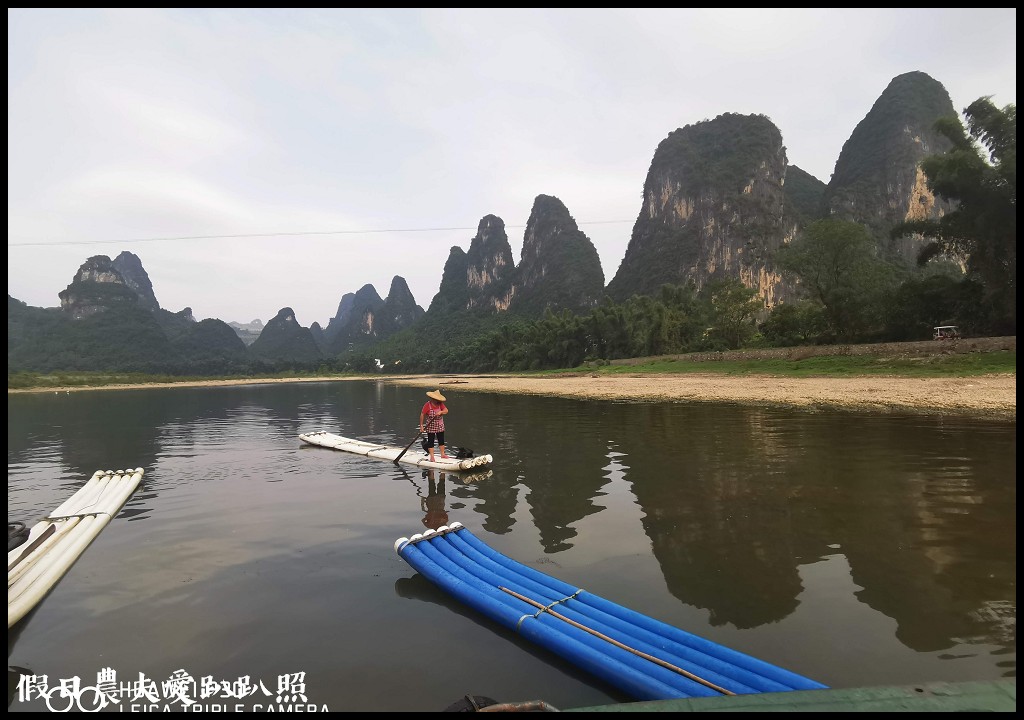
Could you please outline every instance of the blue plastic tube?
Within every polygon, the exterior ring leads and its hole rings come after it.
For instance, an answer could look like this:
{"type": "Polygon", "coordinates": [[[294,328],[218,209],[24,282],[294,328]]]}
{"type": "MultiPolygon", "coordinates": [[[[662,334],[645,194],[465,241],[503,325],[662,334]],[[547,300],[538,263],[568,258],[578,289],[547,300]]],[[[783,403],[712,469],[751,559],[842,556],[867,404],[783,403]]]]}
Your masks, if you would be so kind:
{"type": "MultiPolygon", "coordinates": [[[[765,692],[824,688],[822,684],[648,617],[598,596],[571,586],[503,555],[479,540],[459,523],[453,523],[450,530],[432,537],[429,542],[461,565],[453,571],[456,576],[475,575],[487,586],[501,584],[535,601],[547,604],[573,596],[552,608],[563,616],[659,659],[677,666],[732,692],[765,692]]],[[[683,685],[684,696],[707,694],[709,688],[702,685],[691,687],[689,679],[683,685]]],[[[640,667],[657,668],[653,673],[673,672],[634,656],[640,667]]],[[[678,681],[668,680],[669,684],[678,686],[678,681]]],[[[591,637],[601,644],[605,641],[591,637]]]]}
{"type": "MultiPolygon", "coordinates": [[[[684,647],[691,648],[734,667],[766,679],[771,684],[758,689],[762,691],[822,689],[828,686],[740,652],[731,649],[636,612],[586,591],[579,591],[574,598],[583,604],[684,647]]],[[[509,558],[497,552],[474,536],[469,530],[460,525],[454,531],[454,537],[506,570],[547,588],[560,597],[576,594],[579,589],[509,558]]],[[[745,682],[757,688],[752,676],[745,676],[745,682]]],[[[725,674],[723,665],[718,671],[725,674]]]]}
{"type": "Polygon", "coordinates": [[[505,601],[506,593],[490,588],[484,589],[457,576],[430,558],[431,550],[427,541],[418,543],[406,543],[396,550],[412,567],[468,606],[482,613],[525,638],[572,662],[579,667],[639,700],[654,700],[684,697],[677,689],[659,682],[633,668],[596,651],[568,634],[550,627],[545,621],[556,621],[552,618],[533,620],[529,615],[535,610],[525,602],[517,601],[522,608],[517,609],[505,601]]]}
{"type": "MultiPolygon", "coordinates": [[[[711,683],[737,694],[764,692],[780,692],[794,689],[772,679],[708,654],[700,650],[681,644],[621,618],[606,613],[571,597],[578,589],[571,589],[570,600],[564,592],[569,585],[553,589],[493,561],[466,543],[460,532],[447,534],[436,542],[446,541],[484,568],[491,570],[498,577],[502,578],[505,585],[543,604],[561,601],[555,608],[557,612],[620,642],[692,673],[711,683]],[[510,587],[517,582],[521,583],[524,589],[510,587]]],[[[554,580],[545,574],[544,579],[554,580]]]]}
{"type": "MultiPolygon", "coordinates": [[[[607,627],[560,604],[553,609],[561,615],[638,651],[680,668],[708,682],[710,686],[679,672],[654,662],[562,620],[549,613],[538,614],[539,608],[525,604],[531,614],[558,631],[571,634],[584,644],[666,684],[675,688],[682,694],[678,697],[715,696],[722,693],[713,686],[731,685],[725,688],[734,693],[751,693],[757,691],[690,662],[673,656],[662,649],[635,638],[624,637],[613,628],[607,627]]],[[[433,559],[435,551],[445,559],[437,564],[451,563],[448,570],[486,592],[505,587],[544,606],[559,598],[537,598],[530,588],[521,586],[514,577],[499,575],[476,563],[474,559],[460,553],[451,543],[453,535],[449,534],[432,540],[423,550],[433,559]]],[[[515,603],[517,607],[522,607],[524,602],[501,590],[509,603],[515,603]]]]}

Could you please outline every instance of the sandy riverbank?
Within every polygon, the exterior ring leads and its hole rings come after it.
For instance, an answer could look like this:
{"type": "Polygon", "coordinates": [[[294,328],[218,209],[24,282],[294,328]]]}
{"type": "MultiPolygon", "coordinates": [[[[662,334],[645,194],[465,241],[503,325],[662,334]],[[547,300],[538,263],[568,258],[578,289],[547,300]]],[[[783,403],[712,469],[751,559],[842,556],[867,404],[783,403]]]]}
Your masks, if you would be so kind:
{"type": "Polygon", "coordinates": [[[721,402],[768,407],[795,407],[809,410],[842,409],[850,411],[964,416],[1016,422],[1016,375],[1010,374],[963,378],[910,378],[888,377],[828,378],[785,378],[762,376],[736,376],[709,374],[637,374],[633,375],[583,375],[568,377],[475,376],[398,378],[390,381],[427,388],[441,387],[442,392],[454,399],[462,392],[494,392],[624,401],[721,402]]]}
{"type": "MultiPolygon", "coordinates": [[[[710,374],[637,374],[623,375],[522,376],[508,375],[408,376],[235,380],[173,383],[165,387],[186,387],[366,379],[431,389],[439,388],[454,401],[464,392],[493,392],[621,401],[690,402],[723,402],[757,406],[794,407],[809,410],[839,409],[862,412],[940,415],[953,415],[1012,422],[1016,421],[1016,375],[1008,374],[961,378],[858,377],[854,378],[784,378],[752,375],[738,376],[710,374]]],[[[41,390],[9,390],[9,394],[20,392],[59,392],[85,390],[89,388],[49,388],[41,390]]],[[[165,386],[151,385],[109,385],[92,390],[109,390],[165,386]]]]}

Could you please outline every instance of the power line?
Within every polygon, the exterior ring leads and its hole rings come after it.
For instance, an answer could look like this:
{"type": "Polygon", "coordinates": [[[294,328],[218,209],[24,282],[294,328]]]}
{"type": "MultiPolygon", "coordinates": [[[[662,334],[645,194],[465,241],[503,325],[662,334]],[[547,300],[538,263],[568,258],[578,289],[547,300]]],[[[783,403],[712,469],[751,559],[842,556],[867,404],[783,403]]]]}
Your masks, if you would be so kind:
{"type": "MultiPolygon", "coordinates": [[[[219,235],[177,236],[112,240],[89,240],[48,242],[44,241],[8,243],[8,247],[53,246],[98,245],[191,240],[237,239],[243,238],[345,235],[417,232],[466,231],[476,231],[478,227],[461,227],[403,228],[391,229],[311,231],[233,234],[219,235]]],[[[577,226],[626,223],[634,221],[620,220],[580,222],[577,226]]],[[[526,225],[505,225],[506,228],[523,229],[526,225]]]]}

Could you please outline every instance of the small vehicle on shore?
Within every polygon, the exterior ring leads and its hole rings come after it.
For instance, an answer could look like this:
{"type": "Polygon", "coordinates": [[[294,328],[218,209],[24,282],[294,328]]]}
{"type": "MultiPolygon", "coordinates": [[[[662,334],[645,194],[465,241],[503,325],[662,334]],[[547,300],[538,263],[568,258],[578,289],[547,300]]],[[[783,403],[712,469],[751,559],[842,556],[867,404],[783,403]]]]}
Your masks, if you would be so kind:
{"type": "Polygon", "coordinates": [[[933,340],[955,340],[961,338],[959,331],[958,326],[949,325],[945,326],[937,326],[933,328],[933,340]]]}

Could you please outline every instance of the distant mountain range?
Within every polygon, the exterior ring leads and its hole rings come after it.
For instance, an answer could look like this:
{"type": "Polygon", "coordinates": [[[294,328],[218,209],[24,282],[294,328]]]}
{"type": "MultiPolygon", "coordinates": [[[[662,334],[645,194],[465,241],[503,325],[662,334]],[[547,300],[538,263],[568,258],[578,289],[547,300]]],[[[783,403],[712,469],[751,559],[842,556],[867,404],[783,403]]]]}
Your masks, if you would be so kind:
{"type": "Polygon", "coordinates": [[[248,323],[240,323],[229,320],[228,324],[236,333],[246,346],[250,346],[257,339],[264,329],[264,325],[258,318],[248,323]]]}
{"type": "Polygon", "coordinates": [[[480,317],[538,318],[547,311],[584,313],[607,298],[619,303],[635,295],[654,295],[663,284],[692,284],[698,289],[717,279],[738,279],[772,307],[793,297],[795,289],[778,270],[775,254],[810,222],[827,216],[862,223],[872,232],[884,257],[911,264],[919,245],[914,239],[893,242],[887,230],[906,219],[937,218],[950,209],[929,191],[919,164],[924,157],[946,151],[950,144],[933,130],[939,117],[958,115],[943,85],[921,71],[894,77],[845,143],[828,184],[789,164],[781,131],[766,116],[729,113],[671,131],[655,150],[643,186],[643,200],[623,259],[607,285],[596,249],[559,198],[538,194],[527,222],[519,263],[514,260],[502,217],[484,215],[467,249],[451,247],[436,293],[426,311],[416,303],[404,278],[394,276],[386,299],[370,284],[343,294],[328,327],[301,327],[288,306],[267,322],[196,321],[188,307],[175,314],[161,308],[140,258],[132,253],[87,258],[60,297],[60,308],[32,308],[9,296],[9,371],[110,370],[192,373],[312,368],[458,312],[480,317]]]}

